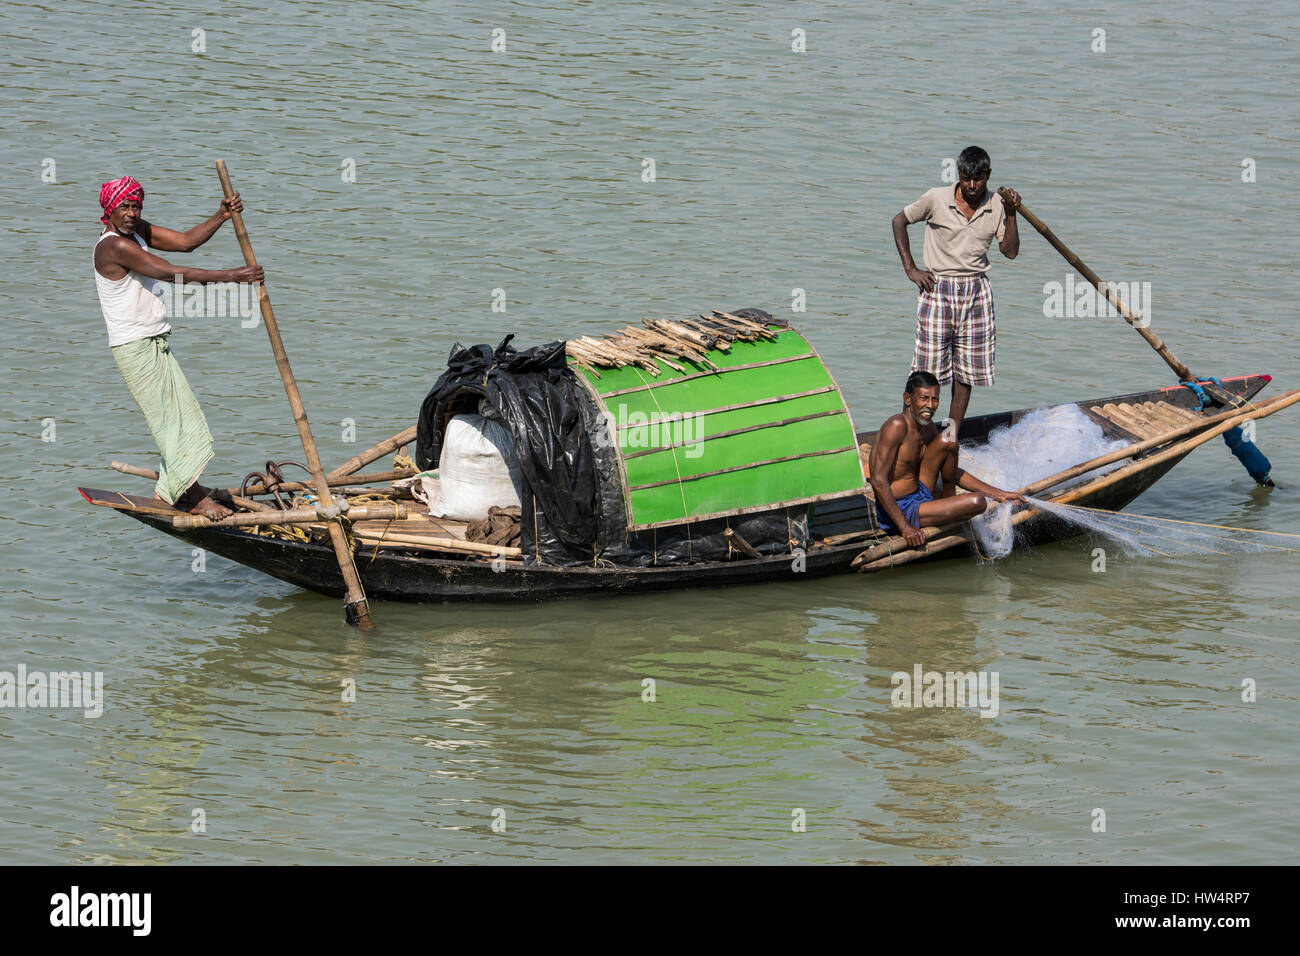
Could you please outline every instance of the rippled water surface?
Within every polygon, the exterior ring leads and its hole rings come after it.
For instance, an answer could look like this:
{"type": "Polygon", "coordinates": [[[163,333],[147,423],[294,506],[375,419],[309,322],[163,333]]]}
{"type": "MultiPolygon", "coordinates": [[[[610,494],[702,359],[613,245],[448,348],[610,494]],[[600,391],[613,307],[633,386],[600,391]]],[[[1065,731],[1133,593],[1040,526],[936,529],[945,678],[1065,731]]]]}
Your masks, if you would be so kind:
{"type": "MultiPolygon", "coordinates": [[[[373,635],[347,629],[337,604],[211,555],[199,574],[188,546],[79,499],[78,484],[148,493],[148,484],[107,470],[113,458],[152,466],[155,447],[109,355],[90,270],[100,182],[129,172],[145,183],[150,221],[188,228],[218,206],[214,158],[228,161],[324,459],[333,464],[409,424],[453,343],[593,335],[644,316],[756,305],[792,318],[825,356],[865,429],[894,412],[910,356],[915,297],[894,253],[888,219],[940,178],[942,161],[973,141],[992,153],[995,173],[1105,277],[1152,283],[1152,327],[1201,374],[1273,373],[1269,394],[1300,385],[1295,333],[1300,229],[1286,202],[1300,154],[1296,7],[1268,2],[1231,16],[1213,5],[852,3],[256,3],[128,5],[73,1],[0,7],[3,284],[9,370],[0,386],[1,669],[103,670],[106,713],[0,709],[0,862],[108,862],[1291,862],[1300,834],[1294,810],[1300,725],[1295,554],[1123,558],[1094,573],[1093,541],[1065,542],[983,566],[964,559],[877,576],[540,605],[441,607],[378,604],[373,635]],[[997,671],[1000,713],[891,707],[891,674],[924,669],[997,671]],[[792,289],[805,290],[808,311],[791,315],[792,289]]],[[[993,262],[1000,335],[997,386],[976,392],[975,412],[1171,385],[1171,373],[1119,319],[1045,319],[1043,283],[1065,280],[1066,264],[1026,225],[1020,258],[993,262]]],[[[213,478],[230,484],[267,459],[301,455],[264,333],[231,319],[180,319],[172,341],[218,436],[213,478]]],[[[1281,488],[1262,494],[1218,443],[1205,446],[1132,506],[1142,513],[1300,534],[1300,449],[1293,409],[1258,425],[1281,488]]],[[[185,262],[231,268],[240,258],[229,226],[185,262]]]]}

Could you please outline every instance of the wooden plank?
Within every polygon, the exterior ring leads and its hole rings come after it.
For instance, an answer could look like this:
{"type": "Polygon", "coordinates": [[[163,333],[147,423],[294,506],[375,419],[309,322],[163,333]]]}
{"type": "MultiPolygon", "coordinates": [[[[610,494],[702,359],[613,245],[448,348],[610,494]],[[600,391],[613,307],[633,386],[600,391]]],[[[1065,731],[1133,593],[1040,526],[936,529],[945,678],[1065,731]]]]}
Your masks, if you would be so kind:
{"type": "Polygon", "coordinates": [[[857,514],[866,514],[868,510],[868,503],[861,494],[839,498],[816,505],[814,519],[820,521],[824,519],[829,520],[840,520],[842,516],[857,514]]]}
{"type": "MultiPolygon", "coordinates": [[[[448,519],[435,519],[423,514],[410,515],[402,521],[402,532],[407,533],[428,533],[433,535],[464,540],[467,532],[467,523],[448,519]]],[[[354,528],[367,533],[381,533],[391,522],[380,520],[354,522],[354,528]]]]}
{"type": "Polygon", "coordinates": [[[873,527],[863,529],[847,533],[821,536],[817,539],[829,546],[838,546],[859,539],[882,538],[887,536],[885,532],[873,527]]]}
{"type": "Polygon", "coordinates": [[[1145,439],[1152,436],[1151,426],[1137,418],[1133,413],[1130,406],[1108,405],[1104,410],[1106,416],[1138,437],[1145,439]]]}
{"type": "Polygon", "coordinates": [[[1186,422],[1185,418],[1171,414],[1162,409],[1148,406],[1143,406],[1141,411],[1144,416],[1157,427],[1163,431],[1173,429],[1186,422]]]}
{"type": "Polygon", "coordinates": [[[1159,434],[1163,429],[1156,423],[1148,419],[1135,409],[1129,406],[1118,413],[1127,424],[1130,429],[1145,439],[1159,434]]]}
{"type": "Polygon", "coordinates": [[[1169,428],[1176,427],[1198,419],[1202,416],[1189,410],[1180,408],[1164,402],[1146,402],[1141,407],[1147,415],[1154,420],[1169,428]]]}
{"type": "Polygon", "coordinates": [[[79,492],[86,501],[93,505],[108,507],[117,510],[172,517],[187,515],[184,511],[175,508],[160,499],[148,498],[100,489],[78,488],[79,492]]]}
{"type": "Polygon", "coordinates": [[[428,535],[418,535],[402,533],[390,533],[386,534],[354,532],[357,542],[372,546],[401,548],[416,547],[449,552],[500,557],[522,557],[521,548],[502,545],[493,545],[428,535]]]}

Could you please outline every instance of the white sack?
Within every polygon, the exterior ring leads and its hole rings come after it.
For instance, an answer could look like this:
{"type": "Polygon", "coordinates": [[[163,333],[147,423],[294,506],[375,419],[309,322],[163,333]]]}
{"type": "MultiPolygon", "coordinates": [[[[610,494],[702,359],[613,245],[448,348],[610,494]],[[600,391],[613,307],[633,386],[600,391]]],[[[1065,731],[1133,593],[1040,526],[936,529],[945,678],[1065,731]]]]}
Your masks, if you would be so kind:
{"type": "Polygon", "coordinates": [[[522,479],[510,431],[502,422],[475,414],[453,416],[446,429],[439,459],[439,486],[437,495],[430,497],[430,515],[466,521],[486,518],[491,507],[521,506],[522,479]]]}

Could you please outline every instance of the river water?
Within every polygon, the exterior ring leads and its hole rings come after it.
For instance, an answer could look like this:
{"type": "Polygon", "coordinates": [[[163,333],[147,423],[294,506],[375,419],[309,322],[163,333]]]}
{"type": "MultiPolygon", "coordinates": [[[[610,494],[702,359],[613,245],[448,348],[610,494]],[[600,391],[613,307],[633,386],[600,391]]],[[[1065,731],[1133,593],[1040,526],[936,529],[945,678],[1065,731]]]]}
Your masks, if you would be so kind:
{"type": "MultiPolygon", "coordinates": [[[[520,346],[608,330],[641,317],[756,306],[790,318],[825,355],[864,430],[895,411],[910,358],[915,295],[893,252],[889,218],[943,176],[944,161],[973,141],[993,154],[993,185],[1008,184],[1105,278],[1149,284],[1152,327],[1200,374],[1273,373],[1269,394],[1300,384],[1294,333],[1300,224],[1282,202],[1300,157],[1300,16],[1292,3],[1261,3],[1230,17],[1207,4],[907,3],[257,3],[128,5],[74,1],[0,7],[3,285],[10,358],[3,382],[0,669],[103,671],[105,713],[0,708],[0,862],[493,862],[1290,863],[1300,837],[1294,806],[1300,721],[1294,555],[1126,558],[1114,548],[1099,572],[1092,541],[1065,542],[985,565],[963,559],[871,577],[524,606],[375,606],[379,629],[366,637],[342,624],[339,602],[296,589],[81,502],[78,484],[149,494],[149,483],[107,470],[113,458],[152,467],[157,452],[108,352],[91,273],[99,183],[128,172],[145,183],[148,220],[185,229],[213,212],[221,194],[211,161],[227,159],[323,457],[334,464],[409,424],[452,347],[517,335],[520,346]],[[997,672],[999,712],[892,706],[893,675],[915,669],[997,672]]],[[[1044,284],[1067,281],[1066,264],[1023,222],[1023,252],[1013,263],[991,253],[1001,338],[996,386],[976,392],[973,413],[1171,385],[1170,372],[1119,318],[1046,317],[1044,284]]],[[[229,485],[266,460],[301,456],[263,329],[230,318],[178,318],[172,341],[218,439],[212,479],[229,485]]],[[[1132,506],[1145,514],[1300,533],[1300,447],[1289,410],[1257,426],[1280,488],[1261,493],[1219,443],[1204,446],[1132,506]]],[[[229,226],[184,262],[223,268],[241,264],[229,226]]]]}

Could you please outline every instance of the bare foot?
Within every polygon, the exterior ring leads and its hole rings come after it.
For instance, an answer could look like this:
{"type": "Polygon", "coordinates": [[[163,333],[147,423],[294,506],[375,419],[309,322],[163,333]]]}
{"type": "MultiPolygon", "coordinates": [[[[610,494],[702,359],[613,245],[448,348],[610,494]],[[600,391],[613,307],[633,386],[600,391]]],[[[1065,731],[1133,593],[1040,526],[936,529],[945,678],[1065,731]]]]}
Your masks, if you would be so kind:
{"type": "Polygon", "coordinates": [[[189,513],[203,516],[211,520],[215,521],[234,514],[231,510],[221,505],[209,496],[205,496],[188,509],[189,513]]]}
{"type": "Polygon", "coordinates": [[[211,490],[201,485],[196,482],[185,492],[180,500],[176,503],[176,507],[207,518],[215,522],[234,513],[230,510],[211,498],[211,490]]]}

